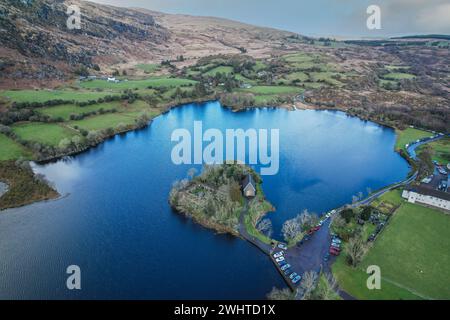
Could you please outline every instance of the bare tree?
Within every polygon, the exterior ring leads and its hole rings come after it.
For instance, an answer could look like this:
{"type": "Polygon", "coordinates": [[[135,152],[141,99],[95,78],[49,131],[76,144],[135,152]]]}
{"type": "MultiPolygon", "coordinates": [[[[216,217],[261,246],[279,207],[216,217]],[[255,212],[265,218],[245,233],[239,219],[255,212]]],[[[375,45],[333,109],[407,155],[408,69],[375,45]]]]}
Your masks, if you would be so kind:
{"type": "Polygon", "coordinates": [[[355,236],[350,239],[348,243],[344,248],[347,255],[347,262],[354,267],[357,266],[364,256],[367,250],[367,247],[361,236],[355,236]]]}
{"type": "Polygon", "coordinates": [[[308,211],[306,208],[298,217],[298,219],[299,223],[304,230],[307,229],[308,229],[312,222],[312,216],[308,211]]]}
{"type": "Polygon", "coordinates": [[[337,286],[337,282],[335,278],[330,274],[326,274],[324,277],[325,279],[320,287],[318,294],[320,299],[323,300],[334,300],[334,298],[336,294],[337,286]]]}
{"type": "Polygon", "coordinates": [[[316,272],[312,271],[308,271],[303,274],[303,278],[302,281],[301,286],[300,286],[303,291],[303,300],[307,300],[311,297],[311,293],[313,292],[316,287],[316,280],[318,279],[318,275],[316,272]]]}
{"type": "Polygon", "coordinates": [[[292,291],[289,289],[288,288],[280,289],[273,287],[272,291],[267,295],[268,300],[292,300],[294,299],[294,295],[292,291]]]}
{"type": "Polygon", "coordinates": [[[257,230],[264,234],[268,237],[270,238],[271,237],[273,232],[273,228],[272,223],[270,219],[267,218],[262,220],[257,224],[257,230]]]}
{"type": "Polygon", "coordinates": [[[288,220],[283,224],[282,231],[285,240],[289,242],[291,240],[295,239],[302,232],[301,227],[301,226],[298,221],[298,218],[288,220]]]}

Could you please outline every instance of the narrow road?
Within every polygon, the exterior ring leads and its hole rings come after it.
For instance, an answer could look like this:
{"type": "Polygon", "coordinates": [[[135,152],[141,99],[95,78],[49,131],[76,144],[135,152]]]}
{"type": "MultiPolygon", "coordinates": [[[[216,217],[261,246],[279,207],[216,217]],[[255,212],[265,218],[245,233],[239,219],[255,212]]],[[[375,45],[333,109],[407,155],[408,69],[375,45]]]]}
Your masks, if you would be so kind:
{"type": "Polygon", "coordinates": [[[248,210],[248,203],[247,199],[245,199],[245,203],[240,215],[239,221],[239,225],[238,230],[241,236],[246,240],[250,242],[257,247],[266,254],[270,256],[272,248],[271,246],[263,242],[249,234],[245,226],[244,217],[248,210]]]}

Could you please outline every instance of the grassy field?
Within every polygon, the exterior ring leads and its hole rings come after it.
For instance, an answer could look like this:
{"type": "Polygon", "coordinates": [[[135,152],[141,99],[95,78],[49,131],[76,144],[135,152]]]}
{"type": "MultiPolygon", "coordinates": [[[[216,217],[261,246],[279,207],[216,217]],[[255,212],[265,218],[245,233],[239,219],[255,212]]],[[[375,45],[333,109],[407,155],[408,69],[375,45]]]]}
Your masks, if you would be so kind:
{"type": "Polygon", "coordinates": [[[253,68],[254,71],[257,72],[261,71],[267,68],[267,65],[261,61],[256,61],[256,62],[253,68]]]}
{"type": "Polygon", "coordinates": [[[82,102],[84,101],[95,100],[112,94],[103,92],[82,91],[66,90],[22,90],[18,91],[12,90],[0,92],[0,96],[5,97],[12,101],[19,102],[44,102],[52,100],[60,99],[65,100],[73,100],[82,102]]]}
{"type": "MultiPolygon", "coordinates": [[[[450,163],[450,138],[446,137],[436,141],[432,142],[426,145],[431,147],[432,153],[432,159],[436,161],[440,164],[444,164],[445,165],[449,163],[450,163]]],[[[423,148],[422,145],[419,149],[419,150],[423,148]]]]}
{"type": "Polygon", "coordinates": [[[62,139],[66,138],[70,138],[76,134],[76,132],[62,126],[58,124],[40,123],[26,123],[12,126],[13,131],[21,138],[25,140],[30,141],[38,142],[43,144],[57,146],[62,139]]]}
{"type": "Polygon", "coordinates": [[[404,130],[397,130],[397,139],[395,148],[398,150],[402,149],[402,150],[406,151],[405,145],[416,141],[416,140],[432,136],[433,135],[429,132],[413,128],[408,128],[404,130]]]}
{"type": "Polygon", "coordinates": [[[410,69],[410,67],[408,66],[400,66],[392,65],[388,65],[384,68],[386,69],[393,72],[396,71],[404,71],[410,69]]]}
{"type": "Polygon", "coordinates": [[[390,80],[396,80],[409,79],[413,79],[417,76],[411,74],[399,72],[391,72],[385,75],[384,74],[384,78],[390,80]]]}
{"type": "Polygon", "coordinates": [[[310,75],[312,79],[314,82],[323,81],[327,82],[329,84],[336,86],[340,86],[343,84],[342,83],[334,78],[338,73],[332,72],[311,72],[310,75]]]}
{"type": "Polygon", "coordinates": [[[298,87],[288,86],[254,86],[254,87],[247,89],[242,89],[243,92],[248,92],[256,94],[270,95],[283,94],[291,94],[300,93],[300,91],[298,87]]]}
{"type": "Polygon", "coordinates": [[[196,81],[186,79],[178,78],[172,78],[163,77],[159,78],[154,78],[143,80],[137,80],[123,81],[118,83],[108,82],[104,80],[95,80],[82,82],[80,85],[82,88],[89,89],[106,89],[116,91],[122,91],[128,89],[143,89],[147,88],[168,87],[186,86],[195,84],[196,81]]]}
{"type": "Polygon", "coordinates": [[[388,203],[392,205],[397,207],[401,205],[403,202],[402,196],[401,198],[402,190],[400,189],[395,189],[384,194],[379,198],[375,200],[371,205],[376,206],[382,203],[388,203]]]}
{"type": "Polygon", "coordinates": [[[0,134],[0,161],[8,160],[17,159],[21,157],[28,157],[30,156],[30,152],[29,152],[23,147],[12,140],[8,137],[2,134],[0,134]]]}
{"type": "Polygon", "coordinates": [[[287,62],[298,63],[309,62],[313,60],[316,60],[320,58],[318,55],[315,55],[307,53],[300,52],[300,53],[289,54],[282,57],[287,62]]]}
{"type": "Polygon", "coordinates": [[[152,73],[159,70],[160,69],[160,65],[156,64],[145,64],[141,63],[143,64],[138,64],[134,67],[141,70],[142,70],[146,73],[152,73]]]}
{"type": "Polygon", "coordinates": [[[448,234],[450,227],[450,216],[436,210],[405,202],[395,214],[387,228],[376,242],[363,262],[365,266],[376,264],[380,266],[384,277],[407,288],[411,288],[421,295],[435,299],[450,299],[449,281],[450,277],[450,254],[450,238],[448,234]]]}
{"type": "Polygon", "coordinates": [[[415,295],[407,290],[388,282],[382,278],[381,283],[381,290],[369,290],[367,287],[366,282],[369,275],[364,270],[351,268],[345,261],[344,255],[340,255],[332,266],[332,271],[334,276],[337,280],[341,289],[358,299],[365,300],[395,300],[399,299],[412,300],[422,299],[419,296],[415,295]]]}
{"type": "Polygon", "coordinates": [[[138,115],[137,113],[115,113],[113,114],[107,114],[86,118],[82,120],[76,121],[71,121],[68,125],[72,127],[77,126],[80,128],[87,130],[98,130],[110,128],[114,128],[121,123],[127,125],[133,124],[138,115]]]}
{"type": "Polygon", "coordinates": [[[56,106],[39,109],[39,112],[54,118],[62,117],[65,120],[69,120],[71,114],[80,115],[80,114],[92,112],[101,110],[101,109],[105,110],[118,109],[121,107],[121,102],[117,101],[113,101],[115,102],[110,102],[106,103],[90,105],[82,107],[70,104],[56,106]]]}
{"type": "MultiPolygon", "coordinates": [[[[450,257],[450,239],[447,234],[450,229],[450,216],[436,210],[409,203],[403,202],[386,228],[381,234],[358,268],[354,269],[346,265],[342,255],[333,266],[333,272],[344,290],[360,299],[450,299],[450,286],[448,286],[450,257]],[[382,280],[382,290],[368,290],[366,286],[367,276],[364,272],[369,265],[377,265],[381,268],[382,280]]],[[[398,193],[385,196],[388,201],[399,202],[398,193]]]]}
{"type": "Polygon", "coordinates": [[[211,76],[215,76],[218,73],[229,74],[233,73],[233,68],[229,66],[219,66],[212,69],[205,73],[205,75],[211,76]]]}
{"type": "Polygon", "coordinates": [[[296,80],[302,82],[303,82],[309,79],[309,77],[306,73],[302,72],[294,72],[285,76],[286,79],[290,81],[294,81],[296,80]]]}

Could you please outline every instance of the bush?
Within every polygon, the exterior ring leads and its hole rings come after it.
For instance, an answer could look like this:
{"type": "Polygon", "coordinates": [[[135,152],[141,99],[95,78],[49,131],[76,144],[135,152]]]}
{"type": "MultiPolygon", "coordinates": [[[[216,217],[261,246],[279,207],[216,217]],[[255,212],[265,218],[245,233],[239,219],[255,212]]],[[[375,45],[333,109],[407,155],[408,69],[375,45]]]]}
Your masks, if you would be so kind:
{"type": "Polygon", "coordinates": [[[368,221],[370,217],[372,212],[372,208],[369,206],[365,207],[364,207],[362,211],[360,216],[362,220],[367,221],[368,221]]]}
{"type": "Polygon", "coordinates": [[[343,219],[348,223],[355,217],[355,214],[353,210],[349,208],[342,210],[340,214],[343,219]]]}

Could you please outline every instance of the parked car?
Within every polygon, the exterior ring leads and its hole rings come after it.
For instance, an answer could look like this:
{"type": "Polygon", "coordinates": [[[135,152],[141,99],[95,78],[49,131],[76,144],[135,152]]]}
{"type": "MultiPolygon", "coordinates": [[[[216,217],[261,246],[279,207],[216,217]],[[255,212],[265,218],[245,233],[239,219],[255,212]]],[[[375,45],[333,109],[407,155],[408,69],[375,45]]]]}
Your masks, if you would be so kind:
{"type": "Polygon", "coordinates": [[[330,251],[331,249],[339,252],[342,250],[338,247],[332,246],[330,246],[330,251]]]}
{"type": "Polygon", "coordinates": [[[292,269],[288,268],[290,269],[286,269],[283,273],[284,273],[284,275],[288,276],[290,276],[288,275],[292,273],[292,269]]]}
{"type": "Polygon", "coordinates": [[[291,279],[293,279],[299,275],[295,272],[294,272],[288,277],[291,279]]]}
{"type": "Polygon", "coordinates": [[[276,262],[280,262],[285,261],[285,258],[281,256],[277,258],[276,257],[276,262]]]}
{"type": "Polygon", "coordinates": [[[332,240],[333,242],[340,243],[343,241],[339,239],[340,238],[334,237],[332,240]]]}
{"type": "Polygon", "coordinates": [[[311,229],[315,232],[320,230],[320,226],[317,226],[311,229]]]}
{"type": "Polygon", "coordinates": [[[293,285],[294,284],[298,283],[301,279],[301,276],[297,275],[299,276],[297,276],[293,279],[292,280],[293,285]]]}
{"type": "Polygon", "coordinates": [[[286,264],[280,268],[282,269],[280,270],[285,271],[287,269],[288,269],[292,266],[290,264],[286,264]]]}
{"type": "Polygon", "coordinates": [[[273,258],[278,258],[283,256],[283,251],[279,251],[281,252],[278,252],[273,255],[275,257],[273,258]]]}
{"type": "Polygon", "coordinates": [[[285,261],[280,261],[282,262],[278,262],[278,265],[281,267],[285,265],[286,264],[288,263],[285,261]]]}
{"type": "Polygon", "coordinates": [[[331,246],[340,247],[341,245],[341,243],[333,242],[332,241],[331,246]]]}
{"type": "Polygon", "coordinates": [[[288,249],[286,244],[282,243],[280,243],[278,244],[278,248],[279,248],[283,250],[287,250],[288,249]]]}
{"type": "Polygon", "coordinates": [[[329,253],[332,255],[337,256],[341,253],[340,252],[332,248],[330,248],[329,253]]]}

